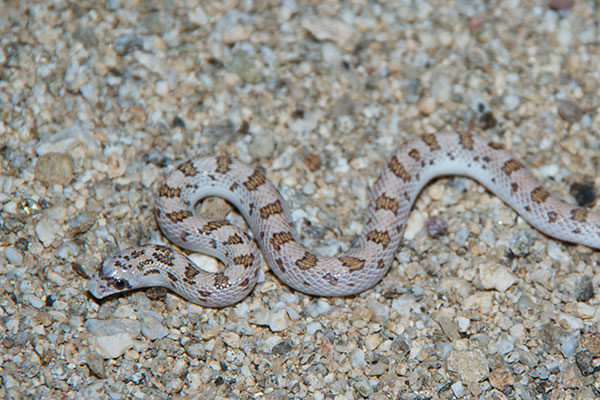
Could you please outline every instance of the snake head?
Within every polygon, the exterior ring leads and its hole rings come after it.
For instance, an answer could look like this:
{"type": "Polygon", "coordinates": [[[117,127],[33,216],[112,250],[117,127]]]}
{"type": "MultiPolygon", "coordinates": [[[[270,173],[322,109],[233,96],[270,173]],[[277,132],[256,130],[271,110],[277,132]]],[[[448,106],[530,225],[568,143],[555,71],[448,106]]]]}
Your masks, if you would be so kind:
{"type": "Polygon", "coordinates": [[[134,267],[130,261],[133,254],[139,253],[139,248],[132,248],[116,256],[104,260],[100,268],[87,283],[87,288],[92,295],[98,299],[106,297],[110,295],[134,289],[137,287],[134,283],[135,277],[132,273],[134,267]]]}

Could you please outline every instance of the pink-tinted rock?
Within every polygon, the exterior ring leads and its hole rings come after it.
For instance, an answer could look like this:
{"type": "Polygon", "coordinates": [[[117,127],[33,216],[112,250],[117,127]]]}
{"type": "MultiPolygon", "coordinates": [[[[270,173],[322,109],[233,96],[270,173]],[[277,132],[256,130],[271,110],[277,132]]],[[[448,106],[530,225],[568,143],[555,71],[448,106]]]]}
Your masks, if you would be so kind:
{"type": "Polygon", "coordinates": [[[557,10],[568,9],[572,8],[574,4],[574,0],[550,0],[549,5],[550,9],[557,10]]]}

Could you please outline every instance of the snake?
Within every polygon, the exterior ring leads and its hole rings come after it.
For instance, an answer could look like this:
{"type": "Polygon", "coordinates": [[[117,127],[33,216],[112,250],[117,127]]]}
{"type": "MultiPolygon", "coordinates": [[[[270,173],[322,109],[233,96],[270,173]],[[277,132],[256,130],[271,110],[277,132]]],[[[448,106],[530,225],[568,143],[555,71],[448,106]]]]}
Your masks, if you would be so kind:
{"type": "Polygon", "coordinates": [[[347,252],[335,257],[325,257],[314,253],[303,246],[286,204],[278,189],[259,169],[228,156],[201,156],[181,163],[174,167],[158,187],[155,199],[155,217],[163,234],[177,247],[214,256],[225,265],[219,272],[209,272],[199,267],[180,250],[167,246],[150,244],[131,248],[106,259],[88,282],[87,289],[97,299],[130,290],[154,286],[166,287],[193,303],[208,307],[224,307],[241,301],[253,290],[263,258],[281,282],[298,291],[315,296],[345,296],[357,294],[377,284],[387,273],[399,247],[410,210],[423,187],[435,177],[456,175],[468,177],[480,183],[510,206],[531,225],[549,237],[600,249],[600,214],[564,202],[544,188],[524,164],[497,142],[487,140],[470,131],[433,133],[414,137],[393,151],[370,190],[370,202],[366,212],[362,233],[347,252]],[[224,220],[210,220],[197,212],[195,207],[199,201],[210,196],[222,197],[238,209],[246,221],[251,234],[224,220]]]}

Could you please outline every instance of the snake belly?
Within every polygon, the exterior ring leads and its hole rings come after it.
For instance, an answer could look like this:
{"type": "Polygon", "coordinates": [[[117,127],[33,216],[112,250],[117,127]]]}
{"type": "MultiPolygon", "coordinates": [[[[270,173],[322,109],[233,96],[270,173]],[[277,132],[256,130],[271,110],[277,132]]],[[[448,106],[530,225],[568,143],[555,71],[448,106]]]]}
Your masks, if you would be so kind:
{"type": "Polygon", "coordinates": [[[374,185],[361,236],[349,251],[337,257],[323,257],[308,250],[301,244],[289,211],[277,188],[256,168],[226,156],[205,156],[186,161],[176,166],[159,187],[156,196],[155,215],[161,230],[171,242],[183,248],[212,255],[225,263],[225,270],[211,274],[200,268],[181,252],[167,246],[149,245],[129,249],[105,260],[101,268],[88,283],[88,289],[97,298],[128,290],[152,286],[164,286],[197,304],[213,307],[227,306],[243,299],[254,287],[261,262],[260,254],[280,280],[294,289],[314,296],[344,296],[362,292],[379,282],[388,270],[400,243],[410,209],[425,184],[437,176],[462,175],[476,180],[504,201],[533,226],[547,235],[565,241],[600,249],[600,215],[561,201],[542,186],[520,161],[498,144],[484,139],[471,132],[447,132],[421,136],[402,144],[388,159],[374,185]],[[207,196],[221,196],[231,203],[244,215],[255,240],[227,221],[208,220],[194,211],[196,203],[207,196]]]}

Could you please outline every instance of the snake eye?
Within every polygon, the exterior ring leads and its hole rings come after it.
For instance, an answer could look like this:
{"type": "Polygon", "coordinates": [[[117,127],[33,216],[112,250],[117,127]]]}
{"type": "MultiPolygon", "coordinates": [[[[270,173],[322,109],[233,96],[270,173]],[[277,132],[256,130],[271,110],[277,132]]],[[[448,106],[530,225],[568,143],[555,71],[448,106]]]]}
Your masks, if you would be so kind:
{"type": "Polygon", "coordinates": [[[125,288],[127,285],[127,281],[120,279],[115,279],[114,282],[114,286],[117,290],[121,290],[125,288]]]}

